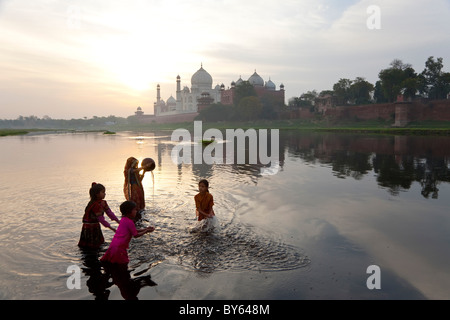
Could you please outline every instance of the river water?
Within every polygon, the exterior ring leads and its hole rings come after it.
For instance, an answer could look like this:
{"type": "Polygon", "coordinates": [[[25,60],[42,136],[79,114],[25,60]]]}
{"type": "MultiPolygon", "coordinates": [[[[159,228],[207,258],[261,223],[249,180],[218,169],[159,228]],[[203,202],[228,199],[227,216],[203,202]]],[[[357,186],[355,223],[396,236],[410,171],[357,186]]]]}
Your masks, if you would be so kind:
{"type": "MultiPolygon", "coordinates": [[[[156,231],[130,242],[130,277],[137,282],[150,276],[155,285],[141,284],[138,299],[450,299],[450,196],[450,137],[373,136],[369,135],[280,132],[276,171],[263,175],[264,164],[237,164],[175,163],[171,153],[180,143],[171,140],[172,131],[161,132],[124,132],[113,135],[98,133],[54,133],[1,137],[0,142],[0,299],[124,299],[118,286],[104,282],[104,271],[97,262],[113,237],[112,231],[103,228],[106,244],[96,253],[85,253],[77,247],[83,212],[89,198],[88,191],[92,181],[106,185],[106,200],[117,216],[122,201],[123,169],[127,157],[153,158],[157,164],[153,174],[147,173],[144,179],[147,209],[139,225],[155,224],[156,231]],[[208,179],[214,197],[217,227],[210,232],[191,232],[196,225],[194,197],[200,179],[208,179]],[[79,290],[68,284],[72,278],[71,266],[81,270],[79,290]],[[378,266],[377,272],[369,266],[378,266]]],[[[230,145],[228,140],[217,140],[215,152],[230,145]]],[[[205,148],[194,141],[192,147],[205,148]]]]}

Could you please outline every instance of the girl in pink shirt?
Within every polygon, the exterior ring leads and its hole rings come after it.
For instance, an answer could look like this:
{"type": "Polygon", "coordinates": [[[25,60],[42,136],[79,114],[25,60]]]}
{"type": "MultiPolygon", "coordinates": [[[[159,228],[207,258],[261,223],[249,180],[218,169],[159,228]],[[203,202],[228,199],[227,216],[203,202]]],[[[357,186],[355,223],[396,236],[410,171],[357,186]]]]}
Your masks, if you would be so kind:
{"type": "Polygon", "coordinates": [[[125,201],[120,205],[120,209],[122,216],[119,225],[108,249],[100,260],[103,262],[108,262],[116,264],[128,264],[129,260],[127,252],[131,238],[133,237],[137,238],[149,232],[153,232],[155,228],[151,226],[146,228],[137,230],[135,226],[134,219],[137,213],[137,204],[131,201],[125,201]]]}

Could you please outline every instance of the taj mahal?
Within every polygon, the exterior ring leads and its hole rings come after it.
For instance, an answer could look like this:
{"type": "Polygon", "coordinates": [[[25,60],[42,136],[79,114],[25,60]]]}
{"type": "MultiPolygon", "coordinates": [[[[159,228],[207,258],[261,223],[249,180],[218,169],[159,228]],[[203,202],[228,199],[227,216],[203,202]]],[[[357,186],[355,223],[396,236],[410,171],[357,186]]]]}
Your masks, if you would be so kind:
{"type": "MultiPolygon", "coordinates": [[[[197,113],[203,108],[214,103],[221,103],[225,105],[232,105],[234,102],[235,92],[235,88],[240,85],[243,81],[241,77],[236,81],[231,81],[231,86],[226,90],[224,84],[213,86],[213,78],[203,67],[202,63],[200,69],[195,72],[191,78],[191,87],[185,86],[181,90],[181,79],[179,74],[176,79],[176,92],[175,99],[172,94],[165,102],[161,97],[161,89],[159,83],[157,86],[157,92],[156,101],[154,104],[154,115],[159,116],[172,115],[188,113],[197,113]]],[[[262,77],[257,74],[256,69],[252,76],[248,77],[248,82],[253,85],[258,96],[269,95],[273,97],[283,104],[285,97],[284,85],[280,84],[280,89],[276,91],[276,85],[269,79],[266,83],[262,77]]]]}

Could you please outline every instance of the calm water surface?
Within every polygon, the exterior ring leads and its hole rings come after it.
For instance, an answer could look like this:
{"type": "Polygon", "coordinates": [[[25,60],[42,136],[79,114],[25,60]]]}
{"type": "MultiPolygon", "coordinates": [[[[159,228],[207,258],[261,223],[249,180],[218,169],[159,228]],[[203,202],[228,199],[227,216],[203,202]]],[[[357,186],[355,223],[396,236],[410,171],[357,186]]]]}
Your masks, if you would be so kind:
{"type": "MultiPolygon", "coordinates": [[[[322,134],[282,132],[280,136],[280,168],[277,174],[262,177],[260,165],[248,164],[237,165],[173,164],[170,153],[176,144],[170,140],[171,132],[143,133],[126,132],[113,135],[94,133],[44,134],[0,138],[0,299],[123,299],[118,288],[101,283],[103,271],[96,262],[98,256],[83,252],[77,247],[84,208],[87,204],[89,187],[93,181],[106,185],[106,199],[117,216],[122,201],[123,167],[128,156],[139,158],[152,157],[158,163],[153,176],[147,172],[144,181],[148,209],[140,224],[154,223],[158,229],[153,233],[131,241],[129,253],[131,275],[134,280],[150,275],[157,286],[145,286],[139,291],[138,299],[450,299],[450,213],[450,137],[422,137],[322,134]],[[210,192],[214,195],[218,227],[210,233],[190,233],[195,224],[194,198],[198,181],[205,178],[210,181],[210,192]],[[69,276],[67,269],[71,264],[81,267],[81,289],[68,289],[66,283],[69,276]],[[380,266],[381,289],[369,290],[366,284],[370,264],[380,266]]],[[[109,229],[102,229],[107,243],[97,255],[104,253],[113,235],[109,229]]],[[[218,146],[228,144],[219,140],[218,146]]]]}

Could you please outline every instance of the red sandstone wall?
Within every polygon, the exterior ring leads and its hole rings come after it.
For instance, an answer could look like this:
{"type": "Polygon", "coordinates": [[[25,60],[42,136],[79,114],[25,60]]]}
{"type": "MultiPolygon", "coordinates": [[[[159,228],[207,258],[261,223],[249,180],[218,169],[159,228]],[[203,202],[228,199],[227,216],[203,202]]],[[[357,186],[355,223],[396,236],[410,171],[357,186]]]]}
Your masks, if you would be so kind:
{"type": "Polygon", "coordinates": [[[411,121],[422,121],[426,120],[445,121],[450,121],[450,100],[435,100],[437,101],[432,101],[426,104],[418,103],[413,103],[410,105],[408,105],[408,119],[411,121]]]}
{"type": "MultiPolygon", "coordinates": [[[[396,103],[387,103],[385,104],[375,104],[356,106],[340,106],[327,109],[324,114],[325,116],[337,119],[341,119],[354,120],[358,119],[363,120],[376,120],[381,119],[394,121],[396,103]]],[[[426,103],[418,102],[414,102],[410,104],[401,104],[407,108],[406,116],[408,121],[423,121],[427,120],[442,121],[450,121],[450,100],[437,100],[426,103]]],[[[192,122],[199,113],[188,113],[190,114],[171,115],[147,118],[141,122],[170,123],[192,122]]],[[[310,119],[314,118],[314,114],[307,109],[300,107],[298,111],[285,112],[280,114],[280,119],[310,119]]]]}
{"type": "MultiPolygon", "coordinates": [[[[390,120],[394,120],[396,103],[387,103],[385,104],[375,104],[356,106],[339,106],[334,108],[330,108],[326,110],[324,115],[332,118],[353,120],[357,119],[366,120],[374,120],[379,119],[390,120]]],[[[442,121],[450,121],[450,100],[437,100],[426,103],[418,102],[414,102],[410,104],[403,104],[407,110],[407,117],[408,121],[423,121],[427,120],[442,121]]]]}
{"type": "Polygon", "coordinates": [[[330,108],[326,110],[324,115],[341,119],[346,119],[353,120],[357,119],[364,120],[382,119],[387,120],[393,120],[395,113],[395,104],[391,103],[385,104],[375,104],[356,106],[339,106],[334,108],[330,108]]]}

